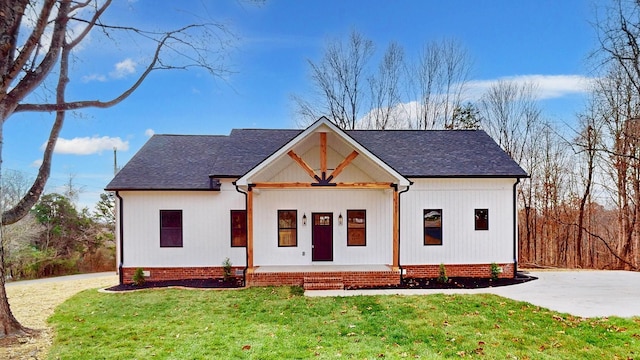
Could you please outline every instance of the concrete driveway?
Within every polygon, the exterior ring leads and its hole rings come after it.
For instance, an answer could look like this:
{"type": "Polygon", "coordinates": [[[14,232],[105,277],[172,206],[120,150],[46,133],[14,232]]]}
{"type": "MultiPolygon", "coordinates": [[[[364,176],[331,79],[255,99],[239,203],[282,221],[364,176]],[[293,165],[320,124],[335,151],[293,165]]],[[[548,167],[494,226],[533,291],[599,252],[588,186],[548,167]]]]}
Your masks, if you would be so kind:
{"type": "Polygon", "coordinates": [[[306,291],[306,296],[343,296],[389,294],[422,295],[438,293],[457,294],[465,293],[470,294],[490,293],[517,300],[526,302],[560,312],[582,317],[603,317],[612,316],[627,317],[640,316],[640,273],[624,271],[583,271],[536,271],[529,273],[539,279],[516,285],[482,289],[440,290],[358,290],[342,291],[332,290],[306,291]]]}

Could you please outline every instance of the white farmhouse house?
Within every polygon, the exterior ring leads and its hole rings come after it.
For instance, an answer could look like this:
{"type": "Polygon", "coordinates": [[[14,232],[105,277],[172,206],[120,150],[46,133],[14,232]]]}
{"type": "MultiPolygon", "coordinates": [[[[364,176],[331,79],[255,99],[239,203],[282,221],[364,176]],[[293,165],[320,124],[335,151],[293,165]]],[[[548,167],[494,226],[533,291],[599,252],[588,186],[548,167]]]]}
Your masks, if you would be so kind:
{"type": "Polygon", "coordinates": [[[514,277],[517,268],[516,187],[520,179],[528,175],[482,130],[421,131],[417,130],[341,130],[324,117],[304,130],[235,129],[227,136],[181,135],[154,135],[105,188],[116,193],[118,213],[117,224],[118,262],[121,283],[130,283],[136,268],[143,268],[150,281],[221,277],[223,260],[229,258],[237,275],[243,277],[247,285],[304,285],[308,288],[332,288],[346,286],[396,284],[404,278],[438,276],[439,264],[444,264],[449,276],[489,277],[492,263],[499,264],[503,277],[514,277]]]}

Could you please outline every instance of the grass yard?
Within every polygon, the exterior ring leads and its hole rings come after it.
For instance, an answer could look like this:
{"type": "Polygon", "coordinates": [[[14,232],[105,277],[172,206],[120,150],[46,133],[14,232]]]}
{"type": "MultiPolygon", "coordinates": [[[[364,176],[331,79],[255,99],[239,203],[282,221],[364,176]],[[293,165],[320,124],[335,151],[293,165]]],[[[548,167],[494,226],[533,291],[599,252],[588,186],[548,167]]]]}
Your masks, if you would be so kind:
{"type": "Polygon", "coordinates": [[[140,291],[131,293],[103,294],[94,290],[81,292],[58,307],[49,321],[55,328],[56,336],[48,357],[55,359],[239,359],[352,358],[356,359],[391,358],[427,358],[550,359],[640,359],[640,318],[583,319],[557,313],[525,303],[508,300],[494,295],[366,296],[335,298],[309,298],[299,295],[298,288],[281,287],[277,288],[253,288],[231,291],[202,291],[170,289],[140,291]]]}

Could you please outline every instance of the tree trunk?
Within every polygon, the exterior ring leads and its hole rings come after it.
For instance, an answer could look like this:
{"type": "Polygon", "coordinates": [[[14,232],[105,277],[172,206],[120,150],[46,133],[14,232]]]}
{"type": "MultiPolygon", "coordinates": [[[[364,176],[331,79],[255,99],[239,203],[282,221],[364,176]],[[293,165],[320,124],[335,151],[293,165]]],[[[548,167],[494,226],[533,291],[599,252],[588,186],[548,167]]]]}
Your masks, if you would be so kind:
{"type": "Polygon", "coordinates": [[[0,252],[2,253],[0,256],[0,310],[0,339],[8,337],[12,337],[28,335],[34,333],[33,330],[23,327],[14,316],[9,305],[5,287],[5,279],[4,252],[2,247],[0,247],[0,252]]]}
{"type": "MultiPolygon", "coordinates": [[[[0,221],[0,339],[12,336],[17,336],[26,335],[34,332],[22,326],[17,320],[12,313],[8,300],[5,287],[5,282],[6,276],[5,269],[3,225],[0,221]]],[[[3,127],[0,122],[0,168],[1,170],[2,159],[3,127]]],[[[0,173],[0,195],[2,192],[1,171],[0,173]]]]}

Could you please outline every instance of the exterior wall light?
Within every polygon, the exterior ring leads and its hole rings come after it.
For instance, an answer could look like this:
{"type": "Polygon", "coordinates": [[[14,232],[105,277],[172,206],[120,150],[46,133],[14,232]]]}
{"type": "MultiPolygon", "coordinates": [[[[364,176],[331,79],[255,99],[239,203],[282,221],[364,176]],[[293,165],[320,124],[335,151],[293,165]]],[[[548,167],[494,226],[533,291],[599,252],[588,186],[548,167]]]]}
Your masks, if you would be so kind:
{"type": "Polygon", "coordinates": [[[341,213],[340,212],[338,219],[339,225],[343,225],[343,217],[341,213]]]}
{"type": "Polygon", "coordinates": [[[305,225],[306,225],[307,221],[306,213],[304,213],[302,219],[302,224],[305,225]]]}

